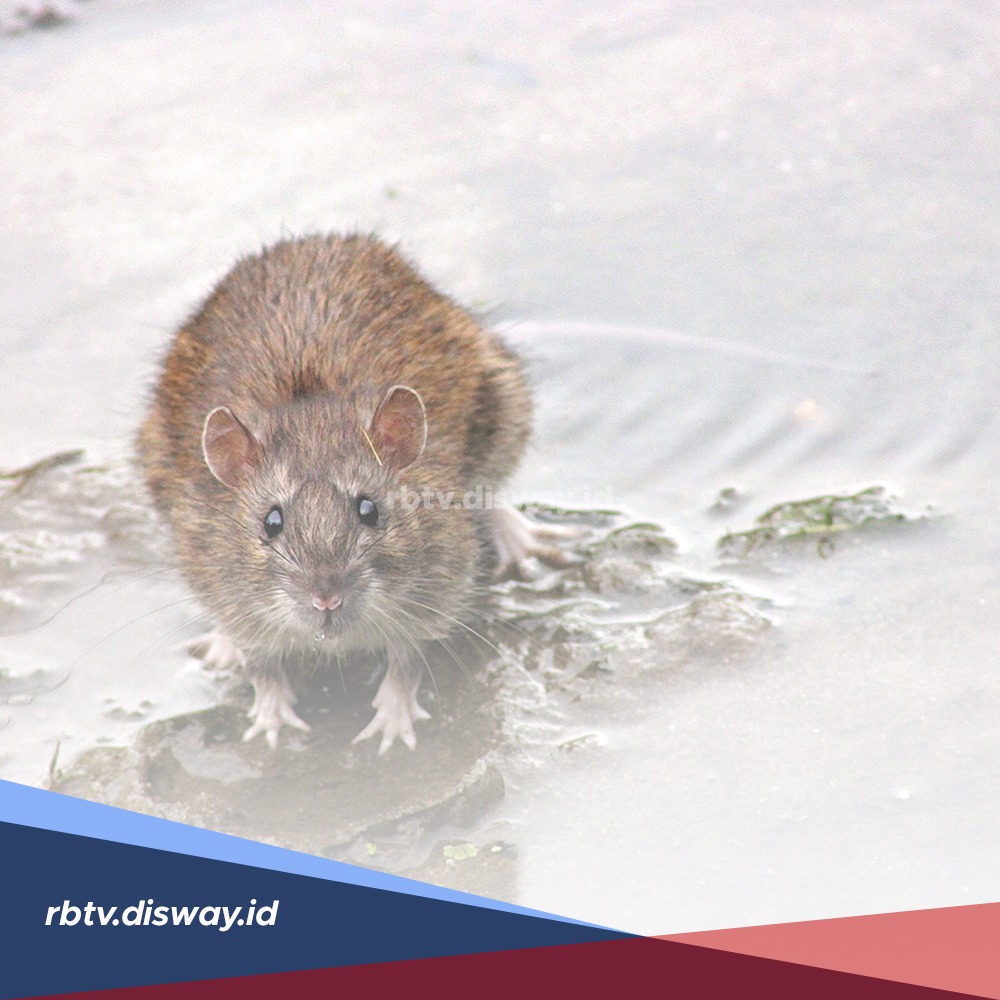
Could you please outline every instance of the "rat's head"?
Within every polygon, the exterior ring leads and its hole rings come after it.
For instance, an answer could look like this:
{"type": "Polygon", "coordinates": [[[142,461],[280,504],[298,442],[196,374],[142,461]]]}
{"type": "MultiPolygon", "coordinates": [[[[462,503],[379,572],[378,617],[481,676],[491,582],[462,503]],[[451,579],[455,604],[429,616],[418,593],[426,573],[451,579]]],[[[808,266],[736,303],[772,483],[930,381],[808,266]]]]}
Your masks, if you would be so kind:
{"type": "Polygon", "coordinates": [[[223,611],[225,625],[247,644],[275,644],[328,638],[348,644],[383,645],[398,629],[398,606],[393,596],[406,587],[425,542],[424,512],[400,509],[392,500],[401,474],[421,457],[427,438],[426,412],[419,393],[405,385],[391,387],[366,425],[354,410],[324,396],[307,397],[256,418],[252,425],[223,406],[212,410],[205,419],[202,437],[203,457],[214,478],[232,494],[235,514],[216,526],[224,536],[213,541],[225,552],[224,565],[234,566],[231,580],[223,581],[215,609],[223,611]]]}

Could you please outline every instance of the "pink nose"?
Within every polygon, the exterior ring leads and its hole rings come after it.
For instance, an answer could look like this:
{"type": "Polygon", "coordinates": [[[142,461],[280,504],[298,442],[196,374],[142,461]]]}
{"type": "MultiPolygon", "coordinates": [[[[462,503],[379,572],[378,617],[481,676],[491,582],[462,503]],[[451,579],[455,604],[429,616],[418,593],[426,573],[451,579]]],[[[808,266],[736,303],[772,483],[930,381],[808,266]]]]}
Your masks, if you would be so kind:
{"type": "Polygon", "coordinates": [[[312,601],[313,608],[323,611],[332,611],[339,607],[343,602],[343,598],[341,594],[334,594],[324,597],[314,595],[312,601]]]}

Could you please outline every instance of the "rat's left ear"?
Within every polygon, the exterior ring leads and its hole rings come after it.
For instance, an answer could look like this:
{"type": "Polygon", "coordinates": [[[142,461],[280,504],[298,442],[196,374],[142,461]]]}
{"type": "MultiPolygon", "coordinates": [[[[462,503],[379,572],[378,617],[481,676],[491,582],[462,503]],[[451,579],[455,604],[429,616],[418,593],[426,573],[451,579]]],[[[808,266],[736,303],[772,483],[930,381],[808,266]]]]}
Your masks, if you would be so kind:
{"type": "Polygon", "coordinates": [[[419,394],[410,387],[398,385],[390,389],[373,417],[369,432],[371,442],[381,463],[388,468],[398,471],[412,464],[423,452],[427,438],[427,424],[424,404],[419,394]]]}
{"type": "Polygon", "coordinates": [[[219,406],[212,410],[205,419],[202,435],[202,451],[205,462],[215,478],[230,489],[235,490],[254,474],[260,463],[262,454],[260,445],[254,436],[235,416],[226,406],[219,406]]]}

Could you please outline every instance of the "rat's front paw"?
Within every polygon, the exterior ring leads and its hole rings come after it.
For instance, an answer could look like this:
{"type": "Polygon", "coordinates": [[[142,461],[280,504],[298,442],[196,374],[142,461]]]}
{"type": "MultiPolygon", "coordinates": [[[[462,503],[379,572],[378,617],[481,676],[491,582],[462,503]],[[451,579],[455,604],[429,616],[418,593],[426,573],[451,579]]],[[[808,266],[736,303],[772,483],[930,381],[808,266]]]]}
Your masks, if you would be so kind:
{"type": "Polygon", "coordinates": [[[382,737],[378,751],[379,755],[384,754],[398,737],[411,751],[417,745],[413,725],[415,721],[429,719],[430,715],[417,702],[418,683],[409,683],[406,678],[398,676],[394,670],[388,670],[371,705],[377,710],[374,719],[352,740],[354,744],[380,733],[382,737]]]}
{"type": "Polygon", "coordinates": [[[268,744],[273,750],[277,747],[279,732],[283,724],[307,732],[312,728],[294,712],[295,696],[287,679],[264,676],[253,680],[255,691],[255,701],[249,713],[252,725],[243,735],[243,741],[249,741],[262,732],[268,744]]]}
{"type": "Polygon", "coordinates": [[[180,647],[181,651],[202,661],[207,668],[217,669],[242,668],[246,666],[246,658],[244,653],[229,636],[219,630],[212,630],[185,642],[180,647]]]}

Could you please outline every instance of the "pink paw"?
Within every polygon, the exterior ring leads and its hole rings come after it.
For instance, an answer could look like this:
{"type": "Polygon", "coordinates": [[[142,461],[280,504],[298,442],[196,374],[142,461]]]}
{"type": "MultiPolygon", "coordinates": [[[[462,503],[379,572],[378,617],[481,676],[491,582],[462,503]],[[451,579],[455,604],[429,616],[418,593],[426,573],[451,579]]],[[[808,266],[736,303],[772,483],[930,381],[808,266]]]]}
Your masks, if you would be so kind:
{"type": "Polygon", "coordinates": [[[418,683],[408,683],[406,679],[400,677],[390,668],[382,682],[372,704],[376,711],[374,718],[353,740],[353,745],[380,733],[382,737],[378,751],[379,755],[385,754],[398,737],[411,751],[416,745],[416,738],[413,727],[415,721],[427,719],[431,717],[417,702],[418,683]]]}
{"type": "Polygon", "coordinates": [[[545,541],[568,540],[579,536],[579,532],[569,527],[535,522],[513,507],[506,505],[499,505],[493,508],[493,538],[498,556],[497,576],[502,576],[512,573],[522,579],[528,578],[525,564],[527,560],[533,557],[553,567],[563,568],[574,564],[578,559],[573,555],[545,541]]]}
{"type": "Polygon", "coordinates": [[[255,701],[249,713],[252,724],[243,735],[243,741],[249,741],[259,734],[264,732],[266,741],[273,750],[277,748],[279,733],[282,726],[286,725],[304,732],[309,732],[311,727],[300,718],[294,710],[295,697],[287,680],[282,678],[265,677],[254,679],[255,701]]]}
{"type": "Polygon", "coordinates": [[[247,658],[234,641],[221,631],[213,630],[183,643],[180,648],[185,653],[201,660],[208,669],[245,668],[247,658]]]}

